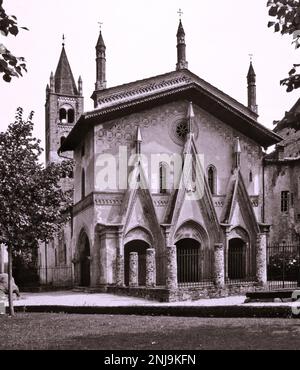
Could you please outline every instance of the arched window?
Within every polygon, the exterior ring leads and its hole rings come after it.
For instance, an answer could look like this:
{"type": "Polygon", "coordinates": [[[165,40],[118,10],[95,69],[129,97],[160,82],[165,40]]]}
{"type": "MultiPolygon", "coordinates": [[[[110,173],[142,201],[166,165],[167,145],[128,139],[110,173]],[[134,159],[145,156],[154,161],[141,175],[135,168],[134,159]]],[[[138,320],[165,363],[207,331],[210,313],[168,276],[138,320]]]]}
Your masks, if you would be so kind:
{"type": "Polygon", "coordinates": [[[249,173],[249,182],[251,183],[253,180],[253,175],[251,170],[249,173]]]}
{"type": "Polygon", "coordinates": [[[85,196],[85,171],[86,170],[82,169],[81,180],[81,198],[83,199],[85,196]]]}
{"type": "Polygon", "coordinates": [[[160,193],[164,194],[165,192],[166,194],[168,186],[167,177],[167,165],[164,163],[160,163],[159,171],[160,177],[160,181],[159,185],[160,189],[160,193]]]}
{"type": "Polygon", "coordinates": [[[66,123],[67,113],[66,109],[65,108],[61,108],[59,112],[59,118],[61,123],[66,123]]]}
{"type": "Polygon", "coordinates": [[[66,138],[63,136],[60,138],[60,145],[61,147],[66,138]]]}
{"type": "Polygon", "coordinates": [[[216,174],[216,168],[212,165],[210,165],[207,170],[208,185],[210,189],[212,195],[215,195],[216,193],[216,179],[217,181],[216,174]]]}
{"type": "Polygon", "coordinates": [[[59,120],[61,124],[70,124],[74,123],[75,119],[75,111],[72,105],[66,103],[62,105],[59,110],[59,120]]]}
{"type": "Polygon", "coordinates": [[[74,123],[75,116],[74,109],[69,109],[67,113],[68,115],[68,123],[74,123]]]}

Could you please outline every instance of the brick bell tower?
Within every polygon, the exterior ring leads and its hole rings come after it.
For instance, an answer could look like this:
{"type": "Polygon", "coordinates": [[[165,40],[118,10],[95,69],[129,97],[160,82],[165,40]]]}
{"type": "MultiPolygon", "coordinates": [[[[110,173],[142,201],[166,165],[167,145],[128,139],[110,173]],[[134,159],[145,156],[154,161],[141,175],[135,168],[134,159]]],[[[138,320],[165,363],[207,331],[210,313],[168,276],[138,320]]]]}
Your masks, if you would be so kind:
{"type": "MultiPolygon", "coordinates": [[[[69,133],[84,110],[84,99],[82,95],[82,80],[79,76],[77,87],[75,82],[65,49],[64,38],[63,36],[62,49],[58,65],[54,76],[52,71],[51,73],[50,80],[50,86],[47,84],[46,91],[45,118],[46,128],[46,165],[52,162],[62,161],[57,152],[62,143],[69,133]]],[[[64,156],[72,158],[72,153],[64,153],[64,156]]]]}

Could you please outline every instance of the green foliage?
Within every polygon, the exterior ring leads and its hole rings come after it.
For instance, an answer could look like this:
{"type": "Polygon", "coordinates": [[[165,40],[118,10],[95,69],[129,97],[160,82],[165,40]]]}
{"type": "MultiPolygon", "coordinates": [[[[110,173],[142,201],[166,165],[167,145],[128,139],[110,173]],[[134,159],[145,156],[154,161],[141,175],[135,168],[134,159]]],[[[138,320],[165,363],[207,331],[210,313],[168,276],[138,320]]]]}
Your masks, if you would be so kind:
{"type": "Polygon", "coordinates": [[[71,172],[73,168],[72,161],[52,164],[45,169],[39,162],[39,157],[42,152],[40,141],[32,136],[33,126],[33,112],[27,120],[23,120],[23,109],[18,108],[14,123],[10,124],[6,132],[0,134],[0,243],[11,246],[14,251],[37,247],[39,240],[50,240],[55,233],[59,231],[63,223],[67,218],[67,212],[72,202],[72,193],[62,191],[59,183],[62,176],[66,172],[71,172]]]}
{"type": "MultiPolygon", "coordinates": [[[[26,66],[25,59],[22,57],[17,57],[10,52],[1,42],[0,45],[0,74],[3,74],[3,80],[7,82],[11,81],[12,77],[17,77],[22,76],[22,71],[27,71],[26,66]]],[[[17,36],[19,32],[19,28],[29,30],[25,27],[19,27],[17,23],[17,19],[15,16],[11,16],[7,15],[3,7],[3,0],[0,0],[0,34],[3,36],[8,36],[10,35],[17,36]]]]}
{"type": "MultiPolygon", "coordinates": [[[[300,46],[300,0],[269,0],[267,3],[267,7],[269,7],[269,15],[276,19],[273,21],[268,21],[268,27],[274,28],[274,32],[279,32],[283,35],[293,35],[293,40],[292,44],[295,44],[295,48],[298,49],[300,46]]],[[[290,92],[300,87],[300,74],[297,73],[297,69],[300,65],[295,63],[290,71],[288,77],[281,80],[280,84],[287,87],[287,92],[290,92]]]]}

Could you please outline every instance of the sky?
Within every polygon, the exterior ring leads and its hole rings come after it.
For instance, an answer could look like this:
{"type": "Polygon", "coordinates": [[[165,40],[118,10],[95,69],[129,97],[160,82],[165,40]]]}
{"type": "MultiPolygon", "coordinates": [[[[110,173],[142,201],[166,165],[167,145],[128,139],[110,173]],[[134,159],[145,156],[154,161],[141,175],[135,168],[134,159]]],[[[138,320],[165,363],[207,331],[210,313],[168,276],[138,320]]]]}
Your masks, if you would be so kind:
{"type": "Polygon", "coordinates": [[[283,36],[266,27],[269,19],[265,0],[102,0],[4,0],[4,6],[8,14],[16,15],[20,26],[27,26],[30,31],[21,31],[18,36],[0,37],[0,43],[4,43],[15,55],[26,57],[28,72],[23,78],[14,79],[9,84],[0,79],[0,131],[4,131],[12,121],[17,107],[22,106],[26,115],[32,110],[35,111],[35,135],[42,140],[44,146],[45,126],[44,117],[45,91],[51,71],[55,72],[62,47],[62,34],[65,34],[66,51],[76,81],[82,75],[85,100],[85,111],[93,109],[91,97],[96,77],[95,48],[99,33],[99,22],[103,22],[102,33],[106,45],[107,67],[107,86],[109,87],[172,71],[176,64],[176,35],[179,17],[177,13],[179,8],[183,10],[182,20],[186,35],[187,59],[191,71],[242,103],[247,105],[247,88],[246,77],[249,65],[249,54],[253,54],[253,62],[257,77],[257,101],[259,112],[259,122],[272,129],[274,120],[281,119],[285,111],[289,110],[299,97],[300,89],[288,94],[278,82],[286,76],[293,63],[300,63],[300,50],[296,51],[289,36],[283,36]]]}

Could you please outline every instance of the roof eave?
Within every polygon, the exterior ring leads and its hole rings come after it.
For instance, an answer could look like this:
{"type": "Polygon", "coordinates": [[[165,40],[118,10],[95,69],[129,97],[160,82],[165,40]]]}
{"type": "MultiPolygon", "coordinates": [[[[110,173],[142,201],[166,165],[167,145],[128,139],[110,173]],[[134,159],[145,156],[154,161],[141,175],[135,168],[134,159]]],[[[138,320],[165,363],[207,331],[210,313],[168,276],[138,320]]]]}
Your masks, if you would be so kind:
{"type": "MultiPolygon", "coordinates": [[[[282,138],[259,123],[253,118],[231,106],[228,103],[215,98],[212,94],[206,91],[195,83],[180,87],[175,90],[173,89],[141,98],[119,104],[85,113],[76,124],[66,139],[61,147],[62,151],[74,150],[79,141],[85,133],[87,126],[89,128],[95,124],[117,118],[120,114],[127,115],[132,112],[132,106],[139,112],[152,106],[159,101],[168,102],[182,98],[190,100],[191,99],[200,106],[204,101],[203,96],[205,96],[207,105],[206,108],[210,107],[211,114],[216,114],[218,110],[227,113],[227,117],[232,116],[236,117],[237,123],[235,128],[241,131],[247,136],[255,136],[254,133],[258,132],[257,142],[263,147],[266,148],[281,141],[282,138]],[[250,126],[246,129],[242,127],[246,120],[250,126]],[[216,111],[213,111],[211,103],[213,101],[216,111]],[[252,129],[250,133],[246,132],[249,128],[252,129]]],[[[228,122],[232,122],[228,117],[228,122]]]]}

